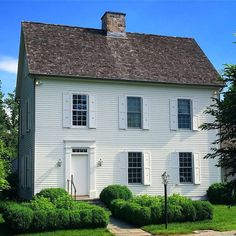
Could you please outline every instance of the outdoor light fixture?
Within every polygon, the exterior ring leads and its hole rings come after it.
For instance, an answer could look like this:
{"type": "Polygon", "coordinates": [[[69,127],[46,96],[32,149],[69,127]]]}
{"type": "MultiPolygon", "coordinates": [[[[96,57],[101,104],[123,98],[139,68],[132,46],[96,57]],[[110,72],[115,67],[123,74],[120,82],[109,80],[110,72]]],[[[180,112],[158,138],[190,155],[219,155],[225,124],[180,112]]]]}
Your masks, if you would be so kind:
{"type": "Polygon", "coordinates": [[[101,157],[97,164],[98,167],[101,167],[103,164],[103,159],[102,161],[101,157]]]}
{"type": "Polygon", "coordinates": [[[57,166],[60,167],[62,166],[62,160],[60,158],[57,163],[57,166]]]}
{"type": "Polygon", "coordinates": [[[167,229],[168,220],[167,207],[167,187],[169,176],[166,171],[162,174],[161,178],[162,176],[162,180],[164,185],[164,189],[165,205],[165,228],[167,229]]]}
{"type": "Polygon", "coordinates": [[[36,86],[38,86],[42,84],[42,82],[38,80],[36,80],[35,83],[36,86]]]}

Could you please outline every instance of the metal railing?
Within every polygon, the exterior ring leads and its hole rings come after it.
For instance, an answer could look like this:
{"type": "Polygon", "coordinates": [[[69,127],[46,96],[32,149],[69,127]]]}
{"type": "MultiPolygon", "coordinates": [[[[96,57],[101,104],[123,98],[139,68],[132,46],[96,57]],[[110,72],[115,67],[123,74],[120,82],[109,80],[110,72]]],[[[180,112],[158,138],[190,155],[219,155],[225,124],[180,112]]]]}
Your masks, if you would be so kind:
{"type": "Polygon", "coordinates": [[[71,175],[71,179],[67,179],[67,190],[76,201],[76,193],[77,191],[74,183],[73,176],[74,175],[71,175]]]}

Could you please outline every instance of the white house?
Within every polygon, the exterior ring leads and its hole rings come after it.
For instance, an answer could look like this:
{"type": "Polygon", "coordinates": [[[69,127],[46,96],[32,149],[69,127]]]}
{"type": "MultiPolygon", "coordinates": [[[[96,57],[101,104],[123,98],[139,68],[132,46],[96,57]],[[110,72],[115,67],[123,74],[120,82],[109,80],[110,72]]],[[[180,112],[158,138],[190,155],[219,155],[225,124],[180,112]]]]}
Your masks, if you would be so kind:
{"type": "Polygon", "coordinates": [[[30,198],[42,189],[52,187],[71,188],[71,175],[77,191],[76,195],[97,198],[104,187],[111,184],[127,185],[136,194],[163,195],[162,172],[167,171],[169,175],[168,194],[179,193],[192,198],[203,198],[210,184],[221,181],[221,172],[215,165],[217,161],[203,158],[210,150],[211,144],[215,139],[216,131],[200,131],[199,125],[212,119],[203,112],[211,103],[211,97],[216,95],[222,84],[217,80],[218,74],[193,38],[174,37],[126,32],[124,13],[106,12],[102,18],[102,29],[95,29],[29,22],[23,22],[22,26],[16,96],[20,103],[19,171],[20,175],[20,195],[25,198],[30,198]]]}

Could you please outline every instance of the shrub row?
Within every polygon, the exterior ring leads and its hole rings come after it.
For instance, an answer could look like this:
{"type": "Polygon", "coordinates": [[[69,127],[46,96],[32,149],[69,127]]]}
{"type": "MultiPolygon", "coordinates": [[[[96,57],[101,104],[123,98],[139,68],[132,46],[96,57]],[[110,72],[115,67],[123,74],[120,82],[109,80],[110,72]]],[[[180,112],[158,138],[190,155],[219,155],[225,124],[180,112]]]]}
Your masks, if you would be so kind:
{"type": "Polygon", "coordinates": [[[132,198],[132,193],[128,188],[127,186],[117,185],[110,185],[105,188],[104,188],[100,194],[100,199],[108,206],[110,206],[111,202],[116,199],[121,199],[128,200],[132,198]]]}
{"type": "MultiPolygon", "coordinates": [[[[111,202],[110,208],[113,215],[130,223],[140,226],[150,224],[159,224],[164,222],[164,201],[163,197],[153,197],[143,195],[145,196],[140,196],[128,201],[120,199],[115,200],[111,202]]],[[[212,219],[213,215],[213,208],[209,202],[203,201],[193,201],[185,197],[175,194],[175,195],[168,197],[168,222],[176,222],[195,221],[199,220],[212,219]]]]}
{"type": "Polygon", "coordinates": [[[33,211],[31,208],[17,204],[19,205],[9,206],[7,211],[4,212],[3,217],[8,226],[14,231],[19,232],[24,232],[41,231],[61,229],[76,228],[88,228],[105,227],[108,223],[108,214],[101,208],[74,210],[57,209],[49,210],[39,210],[33,211]]]}
{"type": "Polygon", "coordinates": [[[208,200],[213,204],[236,204],[236,183],[234,180],[233,182],[227,183],[217,183],[213,184],[208,188],[207,193],[208,200]]]}
{"type": "Polygon", "coordinates": [[[90,228],[103,227],[107,226],[109,217],[108,213],[103,208],[83,202],[79,202],[73,201],[67,192],[62,189],[45,189],[35,196],[33,200],[29,202],[18,204],[20,203],[6,203],[0,202],[0,210],[3,214],[4,219],[9,228],[16,232],[27,232],[44,231],[60,229],[77,228],[90,228]]]}

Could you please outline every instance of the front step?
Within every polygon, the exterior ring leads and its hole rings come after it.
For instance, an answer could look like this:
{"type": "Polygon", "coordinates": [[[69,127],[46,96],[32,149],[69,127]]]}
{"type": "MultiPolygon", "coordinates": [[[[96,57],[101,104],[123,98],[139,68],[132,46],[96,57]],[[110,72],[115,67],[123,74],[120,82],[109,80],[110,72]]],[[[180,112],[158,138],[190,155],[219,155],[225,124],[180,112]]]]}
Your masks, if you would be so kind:
{"type": "Polygon", "coordinates": [[[76,196],[76,201],[80,201],[87,202],[87,203],[96,205],[106,208],[105,204],[98,198],[94,198],[92,199],[87,196],[87,197],[76,196]]]}

